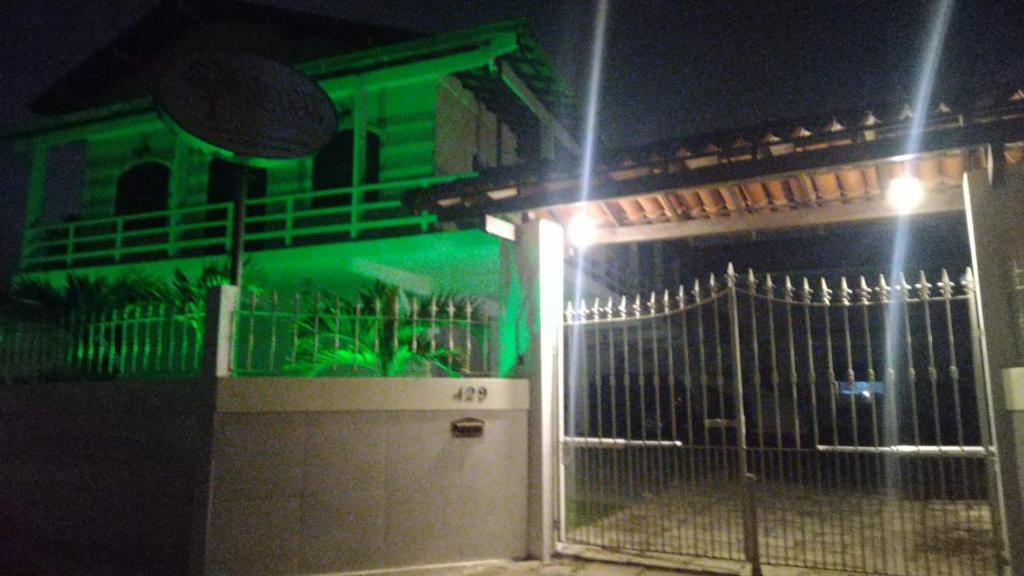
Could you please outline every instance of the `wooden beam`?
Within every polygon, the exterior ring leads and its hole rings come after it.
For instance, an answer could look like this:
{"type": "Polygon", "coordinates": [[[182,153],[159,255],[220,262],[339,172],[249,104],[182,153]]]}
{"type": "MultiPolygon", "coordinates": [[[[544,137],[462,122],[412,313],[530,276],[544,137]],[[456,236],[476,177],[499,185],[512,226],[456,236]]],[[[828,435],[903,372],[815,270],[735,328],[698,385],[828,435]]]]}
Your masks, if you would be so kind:
{"type": "MultiPolygon", "coordinates": [[[[617,244],[647,241],[660,241],[694,237],[756,232],[891,219],[897,218],[901,215],[880,197],[875,199],[848,204],[834,204],[775,212],[762,212],[750,214],[735,214],[731,216],[678,222],[599,229],[595,244],[617,244]]],[[[963,211],[964,207],[962,194],[957,188],[928,193],[924,202],[906,216],[949,213],[963,211]]]]}
{"type": "Polygon", "coordinates": [[[506,61],[500,61],[500,72],[502,80],[509,88],[541,121],[542,125],[549,126],[554,136],[567,149],[574,154],[580,155],[580,146],[556,119],[553,115],[506,61]]]}

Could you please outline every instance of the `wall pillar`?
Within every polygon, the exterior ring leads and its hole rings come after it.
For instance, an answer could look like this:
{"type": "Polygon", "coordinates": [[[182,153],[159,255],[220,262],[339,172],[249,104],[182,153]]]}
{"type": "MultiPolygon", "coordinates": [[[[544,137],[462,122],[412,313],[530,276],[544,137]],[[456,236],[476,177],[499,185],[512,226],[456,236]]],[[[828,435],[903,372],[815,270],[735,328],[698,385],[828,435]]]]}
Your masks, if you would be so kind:
{"type": "Polygon", "coordinates": [[[207,294],[205,323],[204,327],[202,372],[197,380],[199,385],[204,387],[203,404],[206,414],[197,416],[200,449],[193,487],[195,492],[189,567],[189,576],[204,576],[207,572],[207,552],[210,522],[212,515],[212,481],[215,463],[213,457],[214,418],[216,413],[216,397],[219,379],[231,377],[234,314],[239,298],[240,290],[237,286],[225,285],[212,288],[207,294]]]}
{"type": "Polygon", "coordinates": [[[559,516],[558,450],[561,428],[559,401],[562,390],[562,324],[564,257],[564,230],[552,221],[540,220],[518,226],[516,243],[503,246],[502,255],[509,292],[506,298],[506,315],[501,328],[500,369],[510,371],[530,381],[530,403],[528,433],[527,551],[531,558],[548,560],[554,551],[556,539],[556,522],[559,516]]]}
{"type": "Polygon", "coordinates": [[[1024,574],[1024,520],[1024,411],[1008,411],[1001,372],[1019,362],[1016,352],[1016,316],[1013,304],[1013,263],[1024,261],[1024,248],[1020,240],[1024,235],[1024,173],[1006,174],[1003,184],[993,189],[991,175],[983,170],[974,170],[964,176],[964,190],[974,272],[977,280],[976,299],[978,321],[982,343],[981,366],[985,374],[990,404],[987,408],[995,433],[994,441],[997,449],[999,482],[993,487],[1004,502],[1005,518],[996,518],[1000,536],[1007,539],[1011,574],[1024,574]]]}

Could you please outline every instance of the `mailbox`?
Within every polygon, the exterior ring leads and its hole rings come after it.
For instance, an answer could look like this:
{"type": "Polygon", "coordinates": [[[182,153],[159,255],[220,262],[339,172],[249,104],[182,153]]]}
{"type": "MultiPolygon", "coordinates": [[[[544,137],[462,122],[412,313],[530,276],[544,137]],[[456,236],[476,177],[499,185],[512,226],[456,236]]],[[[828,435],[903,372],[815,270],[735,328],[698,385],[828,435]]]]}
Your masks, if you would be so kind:
{"type": "Polygon", "coordinates": [[[478,438],[483,436],[484,426],[484,421],[476,418],[467,417],[467,418],[458,419],[451,422],[451,430],[453,438],[478,438]]]}

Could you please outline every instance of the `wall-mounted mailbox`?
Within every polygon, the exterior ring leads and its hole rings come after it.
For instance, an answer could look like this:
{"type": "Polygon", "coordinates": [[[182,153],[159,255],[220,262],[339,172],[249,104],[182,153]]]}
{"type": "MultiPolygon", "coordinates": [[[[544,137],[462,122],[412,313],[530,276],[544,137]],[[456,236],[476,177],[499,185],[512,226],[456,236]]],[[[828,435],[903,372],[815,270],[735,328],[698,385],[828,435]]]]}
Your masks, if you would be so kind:
{"type": "Polygon", "coordinates": [[[476,418],[467,417],[460,419],[451,422],[451,430],[453,438],[477,438],[483,436],[484,426],[484,421],[476,418]]]}

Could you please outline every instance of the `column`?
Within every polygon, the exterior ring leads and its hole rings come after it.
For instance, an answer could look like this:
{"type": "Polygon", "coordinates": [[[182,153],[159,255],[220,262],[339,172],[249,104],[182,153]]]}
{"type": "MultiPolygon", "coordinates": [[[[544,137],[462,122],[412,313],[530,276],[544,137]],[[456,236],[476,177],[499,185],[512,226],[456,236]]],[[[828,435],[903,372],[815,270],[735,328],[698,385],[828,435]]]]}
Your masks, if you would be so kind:
{"type": "Polygon", "coordinates": [[[986,390],[990,401],[986,413],[993,423],[999,466],[999,482],[995,482],[996,497],[1001,497],[1005,504],[1005,523],[997,517],[997,528],[1008,542],[1012,574],[1024,574],[1024,532],[1018,528],[1024,524],[1022,497],[1024,483],[1024,411],[1008,411],[1003,391],[1002,371],[1015,365],[1015,316],[1013,306],[1012,263],[1024,256],[1020,240],[1024,235],[1024,173],[1006,173],[1003,185],[993,189],[990,173],[975,169],[964,176],[964,193],[976,286],[977,320],[982,341],[980,365],[985,375],[986,390]]]}
{"type": "Polygon", "coordinates": [[[530,383],[530,402],[528,442],[527,548],[530,558],[548,560],[554,551],[556,538],[555,528],[560,498],[557,472],[561,426],[559,404],[562,391],[563,360],[562,355],[562,324],[564,257],[564,232],[561,226],[551,221],[539,220],[518,227],[516,243],[503,246],[502,255],[507,287],[505,316],[500,329],[499,369],[505,374],[528,379],[530,383]]]}

